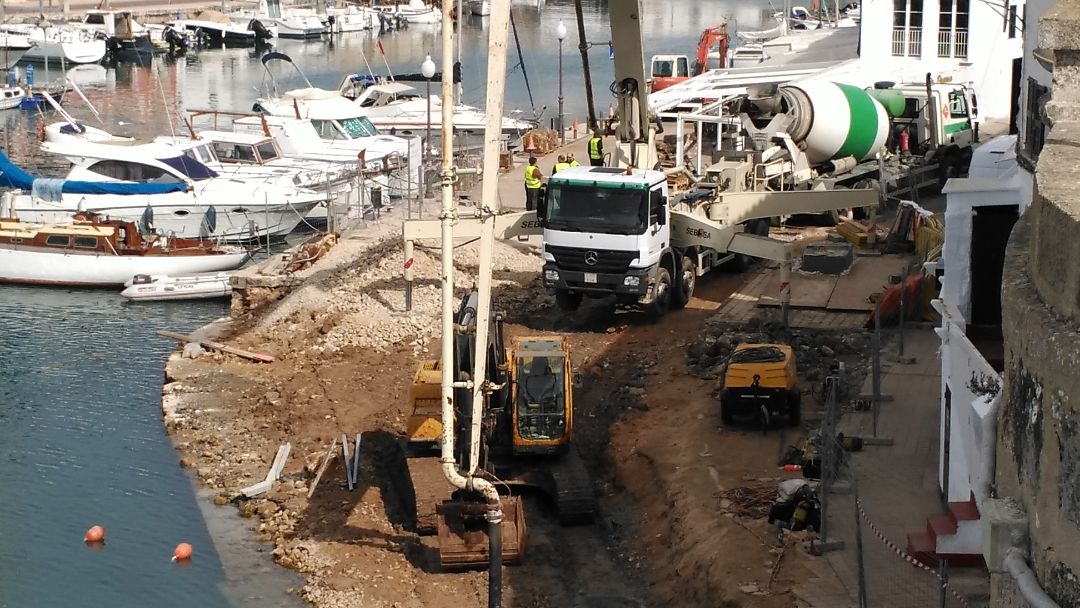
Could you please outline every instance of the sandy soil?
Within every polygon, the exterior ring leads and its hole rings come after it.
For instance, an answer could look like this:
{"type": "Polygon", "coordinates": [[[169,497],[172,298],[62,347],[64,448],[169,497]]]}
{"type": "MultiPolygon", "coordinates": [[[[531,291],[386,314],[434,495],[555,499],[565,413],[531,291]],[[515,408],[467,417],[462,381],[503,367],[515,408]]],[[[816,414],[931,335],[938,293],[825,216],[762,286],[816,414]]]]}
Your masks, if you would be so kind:
{"type": "MultiPolygon", "coordinates": [[[[219,492],[219,504],[236,503],[244,514],[258,517],[257,532],[280,564],[305,572],[310,583],[297,592],[317,606],[387,606],[449,608],[486,605],[486,577],[483,572],[441,573],[432,539],[410,532],[410,504],[399,446],[407,414],[408,388],[419,359],[434,356],[437,302],[435,253],[418,250],[416,312],[410,318],[401,312],[402,284],[389,269],[400,266],[400,253],[392,243],[384,243],[365,255],[347,272],[317,278],[266,315],[225,328],[233,345],[276,355],[276,363],[260,364],[209,353],[192,360],[175,356],[169,361],[164,402],[167,422],[183,455],[182,465],[196,468],[203,483],[219,492]],[[314,473],[332,438],[364,432],[359,489],[347,491],[340,450],[309,501],[307,495],[314,473]],[[237,499],[238,489],[263,479],[278,445],[289,440],[294,448],[283,479],[267,496],[253,500],[237,499]]],[[[721,426],[714,392],[719,382],[701,362],[702,338],[710,342],[728,330],[709,321],[719,304],[744,278],[720,273],[704,278],[691,305],[653,325],[637,313],[615,313],[602,302],[589,302],[576,315],[561,314],[535,281],[539,260],[528,251],[500,244],[496,307],[508,312],[509,334],[567,333],[586,383],[575,395],[577,442],[593,475],[602,513],[595,526],[559,528],[548,503],[528,496],[529,548],[524,565],[505,568],[505,606],[527,607],[703,606],[790,607],[798,604],[789,589],[812,577],[805,563],[811,559],[791,539],[781,547],[763,519],[739,517],[723,507],[722,492],[739,486],[775,484],[779,450],[798,439],[796,430],[743,430],[721,426]]],[[[468,271],[474,255],[464,246],[455,256],[459,270],[468,271]]],[[[806,395],[803,405],[812,426],[814,400],[806,395]]]]}

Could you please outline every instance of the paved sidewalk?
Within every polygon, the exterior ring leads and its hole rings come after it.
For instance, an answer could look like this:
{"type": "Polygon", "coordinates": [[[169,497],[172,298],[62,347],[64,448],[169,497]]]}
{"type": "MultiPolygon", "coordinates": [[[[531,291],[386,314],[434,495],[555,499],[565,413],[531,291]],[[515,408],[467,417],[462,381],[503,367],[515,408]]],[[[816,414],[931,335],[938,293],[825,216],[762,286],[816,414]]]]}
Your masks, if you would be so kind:
{"type": "MultiPolygon", "coordinates": [[[[878,427],[878,437],[893,439],[892,446],[865,446],[862,451],[850,455],[850,476],[856,483],[866,514],[883,536],[900,549],[905,548],[908,533],[926,528],[926,517],[941,514],[938,482],[940,363],[938,357],[939,339],[931,328],[907,329],[905,336],[905,355],[916,360],[911,364],[890,363],[895,360],[896,339],[885,329],[881,390],[893,400],[882,403],[878,427]]],[[[922,608],[939,605],[940,586],[934,576],[909,564],[861,521],[864,569],[869,606],[896,608],[922,608]]],[[[812,584],[805,585],[796,592],[809,606],[831,608],[856,605],[858,573],[855,500],[852,494],[832,494],[829,498],[829,538],[844,542],[844,548],[816,561],[819,576],[836,575],[848,591],[848,597],[812,584]]],[[[872,437],[872,412],[849,412],[842,417],[837,429],[847,436],[872,437]]],[[[868,376],[860,394],[871,394],[873,380],[868,376]]]]}

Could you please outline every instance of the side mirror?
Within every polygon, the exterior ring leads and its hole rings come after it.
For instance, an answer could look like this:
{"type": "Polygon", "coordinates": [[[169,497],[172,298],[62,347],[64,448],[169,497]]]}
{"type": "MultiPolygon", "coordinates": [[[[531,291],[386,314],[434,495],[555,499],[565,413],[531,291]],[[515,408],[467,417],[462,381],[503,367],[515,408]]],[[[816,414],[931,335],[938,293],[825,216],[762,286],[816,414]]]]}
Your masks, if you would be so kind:
{"type": "Polygon", "coordinates": [[[546,227],[547,186],[541,186],[537,199],[537,207],[536,211],[539,224],[542,227],[546,227]]]}
{"type": "Polygon", "coordinates": [[[657,223],[660,227],[666,225],[667,221],[667,213],[665,207],[661,206],[659,212],[657,219],[657,223]]]}
{"type": "Polygon", "coordinates": [[[572,376],[572,386],[576,389],[580,389],[583,385],[583,381],[581,373],[575,371],[572,376]]]}

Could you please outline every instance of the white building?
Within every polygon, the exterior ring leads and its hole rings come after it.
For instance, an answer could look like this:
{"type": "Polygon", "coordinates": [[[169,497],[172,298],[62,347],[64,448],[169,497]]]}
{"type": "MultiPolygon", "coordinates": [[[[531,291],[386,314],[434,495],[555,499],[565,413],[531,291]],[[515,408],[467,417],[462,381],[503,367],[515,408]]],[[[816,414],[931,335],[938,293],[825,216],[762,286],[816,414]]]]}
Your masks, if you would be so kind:
{"type": "Polygon", "coordinates": [[[944,190],[947,196],[945,244],[939,270],[943,270],[941,297],[932,304],[941,315],[941,401],[939,486],[950,507],[947,514],[929,518],[928,535],[909,537],[914,551],[948,557],[955,563],[958,556],[976,558],[982,554],[983,541],[979,513],[993,486],[996,468],[997,420],[1004,355],[1001,333],[1001,280],[1004,252],[1012,226],[1032,201],[1034,167],[1045,136],[1046,123],[1044,109],[1052,75],[1036,58],[1038,19],[1053,4],[1052,0],[1029,0],[1017,22],[1023,42],[1023,54],[1016,78],[1017,88],[1012,94],[1017,101],[1016,135],[1003,136],[985,143],[974,152],[968,178],[950,180],[944,190]],[[988,390],[995,382],[999,388],[996,395],[988,390]]]}
{"type": "Polygon", "coordinates": [[[970,83],[979,99],[979,118],[1004,119],[1012,117],[1015,100],[1014,91],[1021,75],[1022,36],[1025,7],[1024,0],[863,0],[861,7],[861,23],[860,58],[873,66],[876,74],[890,74],[888,79],[900,82],[922,82],[929,72],[934,78],[951,77],[953,82],[970,83]]]}

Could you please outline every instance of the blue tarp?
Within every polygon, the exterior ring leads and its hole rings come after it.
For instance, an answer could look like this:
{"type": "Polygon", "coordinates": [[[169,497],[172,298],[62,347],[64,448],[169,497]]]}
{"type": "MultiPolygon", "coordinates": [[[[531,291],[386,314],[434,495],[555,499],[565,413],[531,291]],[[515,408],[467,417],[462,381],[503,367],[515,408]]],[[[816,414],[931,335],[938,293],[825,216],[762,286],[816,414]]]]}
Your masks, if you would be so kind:
{"type": "MultiPolygon", "coordinates": [[[[62,181],[60,188],[61,193],[80,194],[148,195],[187,191],[187,185],[183,183],[108,182],[62,181]]],[[[16,189],[33,192],[36,179],[14,164],[4,153],[0,150],[0,187],[16,189]]],[[[39,186],[39,190],[55,193],[56,188],[54,183],[46,183],[39,186]]],[[[49,181],[55,183],[55,179],[49,181]]]]}

